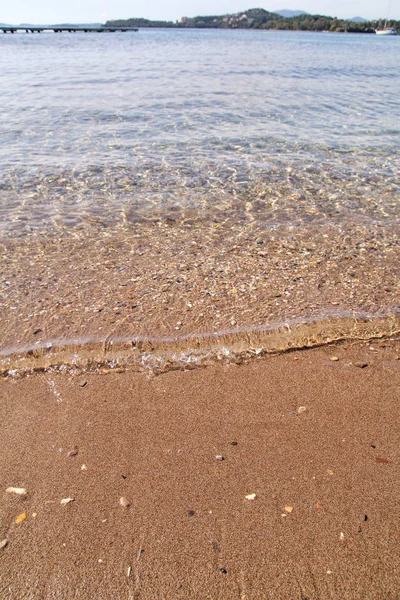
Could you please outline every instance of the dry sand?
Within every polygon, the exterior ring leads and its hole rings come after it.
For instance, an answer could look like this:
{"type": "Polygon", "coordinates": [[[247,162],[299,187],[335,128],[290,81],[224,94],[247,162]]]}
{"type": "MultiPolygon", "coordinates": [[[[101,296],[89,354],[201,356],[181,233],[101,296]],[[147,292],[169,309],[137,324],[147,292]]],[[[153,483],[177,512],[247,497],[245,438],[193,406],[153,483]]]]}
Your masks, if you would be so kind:
{"type": "Polygon", "coordinates": [[[0,551],[0,599],[127,600],[198,600],[325,599],[394,600],[400,598],[400,485],[398,475],[400,455],[398,416],[400,372],[399,343],[391,342],[344,344],[253,360],[245,365],[219,365],[198,370],[170,372],[153,378],[131,372],[75,376],[45,373],[19,379],[0,379],[1,454],[0,459],[0,539],[8,542],[0,551]],[[5,491],[10,486],[26,488],[27,498],[5,491]],[[24,512],[27,518],[17,525],[14,521],[24,512]],[[125,509],[119,502],[125,497],[131,505],[125,509]],[[64,506],[59,503],[66,498],[74,499],[64,506]],[[254,501],[245,497],[256,493],[254,501]]]}

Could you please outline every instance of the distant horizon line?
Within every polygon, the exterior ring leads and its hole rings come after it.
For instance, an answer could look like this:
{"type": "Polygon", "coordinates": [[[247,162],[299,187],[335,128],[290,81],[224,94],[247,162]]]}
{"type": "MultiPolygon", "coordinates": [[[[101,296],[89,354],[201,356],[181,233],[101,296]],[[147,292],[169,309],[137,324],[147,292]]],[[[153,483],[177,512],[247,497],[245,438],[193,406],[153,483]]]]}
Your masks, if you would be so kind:
{"type": "MultiPolygon", "coordinates": [[[[224,16],[242,13],[252,9],[248,8],[242,11],[236,11],[232,13],[227,13],[204,15],[197,15],[193,17],[187,17],[187,15],[182,15],[176,19],[149,18],[147,17],[115,17],[109,18],[104,22],[97,21],[89,22],[84,22],[64,20],[65,21],[54,23],[37,23],[22,21],[20,24],[0,22],[0,26],[22,26],[22,27],[31,25],[37,27],[48,27],[68,25],[80,27],[89,26],[105,26],[105,22],[125,20],[142,19],[147,21],[173,23],[178,23],[180,18],[185,17],[190,19],[194,19],[203,16],[224,16]]],[[[361,19],[371,23],[383,20],[387,17],[383,15],[380,17],[369,19],[360,15],[355,15],[352,17],[340,17],[336,15],[326,15],[319,13],[311,13],[302,10],[280,9],[275,11],[264,9],[262,9],[268,12],[280,15],[284,18],[292,18],[300,13],[312,16],[318,15],[324,17],[335,18],[346,21],[351,21],[354,19],[361,19]],[[291,17],[286,17],[280,14],[280,12],[288,12],[299,13],[291,17]]],[[[391,17],[391,20],[399,20],[395,17],[391,17]]]]}
{"type": "MultiPolygon", "coordinates": [[[[8,23],[0,22],[0,27],[27,27],[31,26],[36,27],[60,27],[64,26],[81,27],[106,27],[106,22],[118,21],[124,20],[143,19],[149,21],[172,23],[178,23],[179,19],[174,20],[156,19],[150,19],[143,17],[133,17],[121,18],[115,17],[117,18],[111,18],[104,22],[85,23],[69,21],[57,23],[44,23],[22,22],[18,24],[14,23],[8,23]]],[[[365,19],[365,23],[372,23],[382,21],[387,18],[383,16],[379,18],[369,19],[365,19]]],[[[331,17],[343,21],[351,21],[356,18],[364,18],[357,16],[349,18],[339,17],[331,17]]],[[[395,21],[400,20],[395,17],[388,20],[395,21]]],[[[330,15],[319,15],[323,17],[330,17],[330,15]]],[[[193,19],[198,17],[188,17],[193,19]]]]}

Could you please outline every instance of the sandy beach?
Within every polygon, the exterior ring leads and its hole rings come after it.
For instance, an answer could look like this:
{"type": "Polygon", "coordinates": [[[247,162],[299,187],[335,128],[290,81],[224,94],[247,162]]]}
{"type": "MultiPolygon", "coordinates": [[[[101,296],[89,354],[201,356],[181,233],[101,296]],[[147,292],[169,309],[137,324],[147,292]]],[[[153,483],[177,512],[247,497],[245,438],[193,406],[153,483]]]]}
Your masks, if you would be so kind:
{"type": "MultiPolygon", "coordinates": [[[[399,447],[398,411],[400,370],[399,241],[400,153],[398,124],[400,76],[396,43],[374,36],[307,31],[241,30],[236,18],[226,29],[141,27],[137,33],[2,35],[2,108],[0,136],[0,600],[400,600],[399,447]]],[[[330,28],[317,17],[318,29],[330,28]]]]}
{"type": "Polygon", "coordinates": [[[48,373],[0,380],[0,415],[2,447],[0,458],[0,597],[6,599],[169,599],[258,600],[262,598],[307,600],[344,599],[394,600],[400,598],[399,451],[398,408],[400,375],[399,342],[395,340],[351,342],[252,360],[246,364],[223,364],[190,371],[173,371],[154,377],[132,372],[79,375],[48,373]],[[6,491],[11,486],[25,491],[6,491]]]}

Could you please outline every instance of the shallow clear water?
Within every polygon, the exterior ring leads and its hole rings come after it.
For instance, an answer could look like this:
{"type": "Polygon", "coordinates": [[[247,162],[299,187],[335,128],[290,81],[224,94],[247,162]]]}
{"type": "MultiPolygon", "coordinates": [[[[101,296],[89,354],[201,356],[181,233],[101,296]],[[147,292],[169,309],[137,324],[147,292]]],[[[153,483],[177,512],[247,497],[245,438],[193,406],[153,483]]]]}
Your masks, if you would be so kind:
{"type": "MultiPolygon", "coordinates": [[[[134,222],[155,212],[160,215],[190,205],[201,218],[209,219],[217,200],[241,205],[265,190],[273,198],[278,186],[285,185],[285,197],[302,192],[317,216],[328,217],[339,206],[341,220],[350,211],[359,211],[360,217],[378,219],[394,213],[393,202],[399,198],[400,164],[400,95],[399,40],[367,35],[341,35],[298,32],[141,30],[137,33],[2,35],[0,56],[2,109],[0,115],[1,233],[22,233],[30,230],[80,226],[93,219],[107,225],[134,222]],[[316,204],[314,196],[323,193],[322,201],[316,204]]],[[[280,203],[279,215],[272,207],[257,217],[261,224],[285,221],[285,203],[280,203]]],[[[296,219],[310,218],[300,209],[296,219]]]]}
{"type": "Polygon", "coordinates": [[[352,337],[388,335],[400,330],[399,316],[400,82],[399,57],[400,39],[365,35],[262,31],[141,30],[137,33],[0,35],[1,110],[0,115],[0,351],[7,373],[21,363],[9,356],[27,356],[27,365],[92,364],[128,364],[137,340],[149,340],[150,347],[139,351],[140,363],[168,339],[167,365],[181,364],[184,357],[246,356],[267,351],[352,337]],[[277,332],[277,338],[263,335],[267,331],[277,332]],[[123,345],[112,351],[112,340],[123,345]],[[42,355],[50,346],[59,350],[42,355]]]}

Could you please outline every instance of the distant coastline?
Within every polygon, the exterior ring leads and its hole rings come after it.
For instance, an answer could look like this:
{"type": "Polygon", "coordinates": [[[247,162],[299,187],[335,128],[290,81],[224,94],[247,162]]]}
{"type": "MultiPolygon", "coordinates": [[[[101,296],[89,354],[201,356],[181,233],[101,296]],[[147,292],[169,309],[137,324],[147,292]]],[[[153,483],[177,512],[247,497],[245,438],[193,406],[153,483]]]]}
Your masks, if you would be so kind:
{"type": "MultiPolygon", "coordinates": [[[[140,18],[132,18],[106,21],[105,26],[118,26],[150,28],[177,28],[220,29],[253,29],[276,30],[311,31],[343,32],[356,33],[374,33],[381,21],[346,20],[322,15],[313,15],[306,13],[288,17],[259,8],[226,15],[198,16],[191,18],[182,16],[179,21],[156,21],[140,18]]],[[[400,31],[400,21],[391,20],[387,22],[387,27],[393,27],[400,31]]]]}

